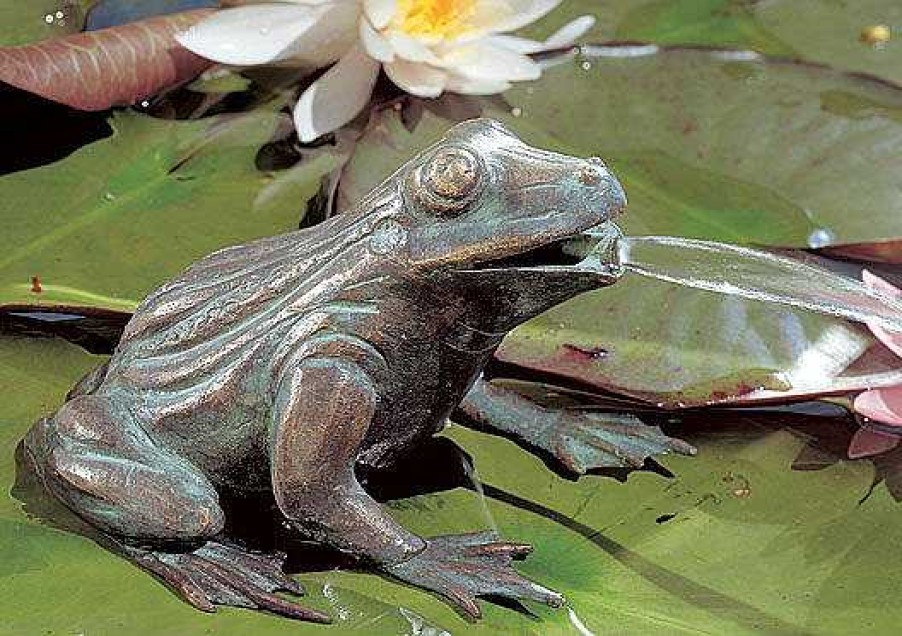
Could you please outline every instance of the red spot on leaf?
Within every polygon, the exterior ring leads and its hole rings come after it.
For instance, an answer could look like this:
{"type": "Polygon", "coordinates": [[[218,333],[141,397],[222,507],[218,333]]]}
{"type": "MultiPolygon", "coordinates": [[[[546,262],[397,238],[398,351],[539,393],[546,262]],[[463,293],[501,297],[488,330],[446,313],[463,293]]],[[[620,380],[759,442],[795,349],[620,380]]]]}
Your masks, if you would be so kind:
{"type": "Polygon", "coordinates": [[[601,347],[585,347],[578,345],[569,343],[565,343],[560,346],[567,352],[582,359],[592,360],[604,358],[609,355],[608,349],[601,347]]]}

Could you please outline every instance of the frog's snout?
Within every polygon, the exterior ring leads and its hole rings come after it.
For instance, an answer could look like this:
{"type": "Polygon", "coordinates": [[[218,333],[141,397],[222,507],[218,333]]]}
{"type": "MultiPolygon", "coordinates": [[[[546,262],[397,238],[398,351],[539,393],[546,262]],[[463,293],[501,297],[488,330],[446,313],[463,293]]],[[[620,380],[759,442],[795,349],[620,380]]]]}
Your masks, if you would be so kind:
{"type": "Polygon", "coordinates": [[[627,198],[622,186],[619,181],[611,172],[603,161],[597,157],[592,157],[585,161],[577,171],[577,179],[581,187],[581,193],[585,198],[586,206],[590,212],[602,214],[605,220],[613,219],[620,214],[627,204],[627,198]]]}

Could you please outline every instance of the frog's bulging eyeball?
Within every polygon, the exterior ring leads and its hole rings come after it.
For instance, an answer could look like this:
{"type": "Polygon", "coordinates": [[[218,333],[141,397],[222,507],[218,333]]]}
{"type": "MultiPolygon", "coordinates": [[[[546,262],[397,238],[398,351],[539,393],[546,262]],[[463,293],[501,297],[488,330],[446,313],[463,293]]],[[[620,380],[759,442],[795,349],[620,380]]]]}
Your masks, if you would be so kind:
{"type": "Polygon", "coordinates": [[[412,191],[420,203],[430,212],[448,216],[458,214],[468,207],[479,195],[484,185],[486,170],[482,160],[470,150],[462,147],[440,148],[422,165],[415,171],[412,191]]]}

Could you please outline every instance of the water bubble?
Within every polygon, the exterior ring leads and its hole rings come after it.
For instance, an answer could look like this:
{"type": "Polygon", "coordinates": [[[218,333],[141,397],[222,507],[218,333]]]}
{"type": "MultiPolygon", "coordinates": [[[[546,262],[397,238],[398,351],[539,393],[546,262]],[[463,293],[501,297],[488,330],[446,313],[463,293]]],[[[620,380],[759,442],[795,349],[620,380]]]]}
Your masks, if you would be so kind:
{"type": "Polygon", "coordinates": [[[46,24],[52,24],[54,21],[54,15],[49,13],[44,16],[44,20],[46,24]]]}
{"type": "Polygon", "coordinates": [[[511,115],[514,117],[518,117],[522,116],[523,113],[522,108],[518,107],[513,107],[511,110],[511,115]]]}
{"type": "Polygon", "coordinates": [[[813,249],[826,247],[834,243],[836,238],[834,233],[830,229],[824,228],[817,228],[810,233],[807,242],[809,247],[813,249]]]}
{"type": "Polygon", "coordinates": [[[63,11],[60,10],[55,13],[55,17],[58,19],[63,19],[64,17],[64,15],[63,11]]]}
{"type": "Polygon", "coordinates": [[[591,62],[587,61],[583,61],[580,65],[581,69],[585,71],[588,71],[592,69],[592,65],[591,62]]]}

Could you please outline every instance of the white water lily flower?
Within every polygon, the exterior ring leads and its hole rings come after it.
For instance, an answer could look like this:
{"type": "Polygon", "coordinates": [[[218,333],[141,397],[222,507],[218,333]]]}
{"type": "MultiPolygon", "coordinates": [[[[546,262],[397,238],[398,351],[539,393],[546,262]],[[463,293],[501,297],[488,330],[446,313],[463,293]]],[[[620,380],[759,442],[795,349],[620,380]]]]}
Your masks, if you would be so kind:
{"type": "Polygon", "coordinates": [[[542,69],[528,54],[569,46],[595,23],[591,16],[581,16],[541,43],[507,34],[539,19],[560,4],[561,0],[288,0],[276,3],[251,4],[219,11],[178,36],[179,43],[192,51],[216,62],[238,66],[288,64],[314,69],[337,62],[302,94],[293,113],[300,140],[308,142],[349,122],[366,106],[381,67],[399,88],[418,97],[437,97],[445,91],[467,94],[491,94],[506,90],[513,82],[537,79],[542,69]]]}

